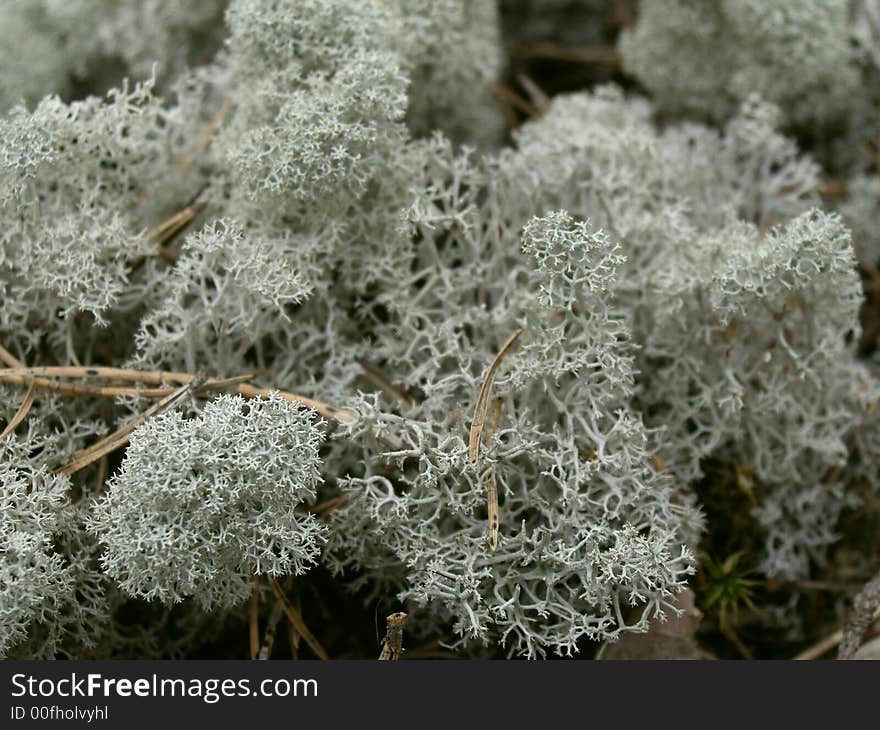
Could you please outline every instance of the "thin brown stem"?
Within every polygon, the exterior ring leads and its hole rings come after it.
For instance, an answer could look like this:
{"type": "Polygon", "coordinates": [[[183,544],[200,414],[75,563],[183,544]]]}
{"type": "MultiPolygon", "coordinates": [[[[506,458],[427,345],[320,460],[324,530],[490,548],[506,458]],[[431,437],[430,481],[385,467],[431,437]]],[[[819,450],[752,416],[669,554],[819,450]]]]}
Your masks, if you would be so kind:
{"type": "Polygon", "coordinates": [[[521,72],[516,75],[518,83],[524,88],[532,103],[539,113],[545,112],[551,106],[551,98],[540,86],[529,77],[521,72]]]}
{"type": "Polygon", "coordinates": [[[131,434],[137,426],[154,416],[173,408],[201,384],[197,379],[183,385],[165,398],[155,404],[116,431],[100,440],[91,446],[75,454],[69,462],[62,467],[56,470],[56,473],[70,475],[84,468],[105,455],[110,453],[128,443],[131,434]]]}
{"type": "Polygon", "coordinates": [[[345,506],[348,501],[348,496],[345,494],[329,499],[313,507],[310,511],[320,517],[325,518],[329,513],[345,506]]]}
{"type": "Polygon", "coordinates": [[[255,575],[252,578],[252,587],[249,606],[249,639],[250,659],[254,660],[258,657],[260,649],[259,624],[259,576],[255,575]]]}
{"type": "Polygon", "coordinates": [[[199,144],[193,149],[186,153],[179,164],[179,168],[185,172],[190,168],[195,157],[209,147],[216,133],[225,120],[232,108],[232,101],[227,99],[223,103],[220,108],[208,124],[200,137],[199,144]]]}
{"type": "Polygon", "coordinates": [[[323,647],[309,630],[298,611],[291,605],[277,581],[273,580],[271,584],[272,589],[282,609],[293,627],[296,631],[312,649],[319,658],[326,660],[329,658],[323,647]]]}
{"type": "Polygon", "coordinates": [[[494,92],[496,96],[505,99],[513,107],[519,110],[532,118],[536,118],[540,116],[541,112],[536,106],[524,99],[509,86],[501,81],[496,81],[493,87],[494,92]]]}
{"type": "Polygon", "coordinates": [[[531,59],[552,60],[571,63],[603,65],[618,67],[621,62],[620,53],[612,46],[582,47],[566,46],[548,42],[534,42],[516,45],[511,50],[511,56],[522,59],[531,59]]]}
{"type": "Polygon", "coordinates": [[[371,383],[380,389],[390,398],[407,408],[413,407],[413,399],[401,389],[396,386],[382,373],[378,370],[362,360],[357,360],[358,363],[364,371],[364,377],[371,383]]]}

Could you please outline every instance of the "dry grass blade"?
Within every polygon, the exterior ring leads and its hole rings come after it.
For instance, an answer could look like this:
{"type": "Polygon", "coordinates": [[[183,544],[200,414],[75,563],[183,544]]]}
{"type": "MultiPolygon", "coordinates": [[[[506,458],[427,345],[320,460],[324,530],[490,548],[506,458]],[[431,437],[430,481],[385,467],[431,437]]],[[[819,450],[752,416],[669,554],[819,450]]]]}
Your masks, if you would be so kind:
{"type": "Polygon", "coordinates": [[[202,134],[198,146],[187,152],[178,164],[180,170],[186,172],[191,166],[196,156],[207,149],[210,145],[216,133],[225,120],[232,108],[232,101],[227,99],[223,103],[220,108],[208,124],[202,134]]]}
{"type": "Polygon", "coordinates": [[[300,615],[290,603],[276,580],[273,580],[271,584],[274,593],[281,607],[294,629],[312,649],[319,658],[326,660],[329,658],[325,650],[314,636],[308,629],[300,615]]]}
{"type": "Polygon", "coordinates": [[[264,389],[242,384],[235,391],[247,398],[266,397],[273,392],[277,393],[281,398],[307,406],[329,420],[353,421],[357,420],[356,414],[347,410],[337,408],[326,403],[288,392],[271,389],[264,389]]]}
{"type": "Polygon", "coordinates": [[[0,435],[1,440],[12,434],[15,429],[26,417],[35,399],[36,388],[32,381],[19,408],[0,435]]]}
{"type": "Polygon", "coordinates": [[[157,245],[161,247],[187,226],[204,206],[198,203],[195,203],[186,207],[164,221],[149,231],[145,236],[146,241],[155,241],[157,245]]]}
{"type": "Polygon", "coordinates": [[[477,400],[470,432],[469,445],[469,457],[471,462],[476,464],[479,456],[481,439],[496,374],[504,358],[513,347],[523,330],[519,328],[512,333],[493,360],[483,380],[477,400]]]}
{"type": "Polygon", "coordinates": [[[106,454],[111,453],[127,443],[133,430],[148,419],[165,411],[172,409],[194,390],[203,385],[198,378],[189,383],[185,384],[160,401],[156,403],[116,431],[100,440],[90,447],[75,454],[69,462],[55,472],[70,475],[86,467],[106,454]]]}
{"type": "Polygon", "coordinates": [[[501,398],[495,398],[492,403],[492,409],[489,415],[488,422],[485,429],[485,437],[486,447],[489,448],[493,444],[495,435],[499,424],[502,412],[502,406],[503,402],[501,398]]]}
{"type": "Polygon", "coordinates": [[[193,390],[196,393],[204,393],[204,392],[221,390],[246,383],[262,374],[262,371],[254,371],[227,378],[217,379],[210,378],[205,380],[203,384],[193,390]]]}
{"type": "Polygon", "coordinates": [[[260,649],[259,624],[258,618],[259,614],[259,577],[255,574],[252,578],[252,588],[249,606],[249,639],[250,659],[254,660],[258,657],[260,649]]]}
{"type": "Polygon", "coordinates": [[[407,614],[403,612],[398,612],[388,616],[386,620],[387,624],[386,633],[382,643],[382,648],[378,660],[398,660],[403,652],[403,629],[407,619],[407,614]]]}

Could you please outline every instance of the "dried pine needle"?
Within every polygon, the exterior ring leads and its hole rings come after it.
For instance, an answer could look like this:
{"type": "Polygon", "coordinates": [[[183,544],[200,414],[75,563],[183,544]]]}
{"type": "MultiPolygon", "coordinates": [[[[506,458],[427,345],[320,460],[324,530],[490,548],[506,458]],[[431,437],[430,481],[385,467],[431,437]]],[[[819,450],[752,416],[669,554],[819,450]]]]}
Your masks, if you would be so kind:
{"type": "MultiPolygon", "coordinates": [[[[471,463],[476,465],[479,457],[481,440],[485,424],[495,377],[503,359],[512,348],[523,331],[520,327],[512,333],[493,360],[483,380],[476,404],[470,432],[469,449],[469,456],[471,463]]],[[[494,552],[497,548],[499,537],[500,521],[497,486],[491,476],[486,481],[488,526],[488,541],[490,550],[494,552]]],[[[486,446],[491,447],[501,414],[501,398],[495,398],[486,433],[486,446]]]]}
{"type": "Polygon", "coordinates": [[[272,589],[290,623],[294,629],[312,649],[319,658],[326,660],[329,658],[323,647],[309,630],[300,615],[288,600],[277,581],[273,580],[271,584],[272,589]]]}
{"type": "Polygon", "coordinates": [[[483,380],[477,400],[470,432],[469,445],[469,457],[471,462],[476,464],[479,456],[481,438],[488,409],[495,377],[503,359],[512,348],[523,331],[522,328],[518,328],[509,337],[493,360],[483,380]]]}
{"type": "Polygon", "coordinates": [[[55,472],[70,475],[79,471],[105,455],[111,453],[127,443],[133,430],[139,425],[152,417],[175,407],[188,395],[202,384],[201,380],[195,379],[189,383],[185,384],[160,401],[156,403],[116,431],[100,440],[88,448],[79,452],[65,465],[55,472]]]}
{"type": "Polygon", "coordinates": [[[15,429],[26,417],[34,401],[36,389],[32,381],[20,406],[9,422],[6,427],[0,435],[1,440],[12,434],[15,429]]]}

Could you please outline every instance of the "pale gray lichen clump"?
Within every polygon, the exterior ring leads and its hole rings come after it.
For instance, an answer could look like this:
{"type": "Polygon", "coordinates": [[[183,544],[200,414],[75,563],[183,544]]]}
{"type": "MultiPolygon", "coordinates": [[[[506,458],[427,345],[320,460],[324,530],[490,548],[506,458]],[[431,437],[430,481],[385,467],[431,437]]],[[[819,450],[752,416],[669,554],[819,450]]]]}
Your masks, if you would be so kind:
{"type": "MultiPolygon", "coordinates": [[[[157,372],[154,391],[103,398],[89,379],[78,396],[42,392],[14,432],[0,440],[0,652],[5,656],[184,656],[205,644],[204,627],[240,624],[253,583],[334,581],[372,601],[400,600],[414,616],[407,627],[469,655],[569,656],[670,614],[715,530],[705,508],[728,487],[712,475],[721,468],[744,476],[751,566],[765,579],[804,580],[838,559],[841,519],[880,495],[877,361],[857,352],[864,299],[856,261],[877,262],[878,175],[858,143],[876,140],[880,58],[876,4],[836,2],[645,2],[619,46],[642,91],[606,84],[559,95],[507,134],[491,86],[506,70],[501,27],[523,17],[572,18],[589,25],[565,37],[601,40],[609,13],[596,2],[477,3],[464,0],[241,0],[199,4],[43,0],[0,7],[0,36],[34,38],[29,48],[0,43],[0,123],[0,343],[4,365],[81,367],[101,365],[157,372]],[[180,372],[228,379],[245,373],[258,386],[223,395],[195,387],[172,409],[141,422],[123,447],[68,478],[57,471],[95,440],[147,410],[147,397],[184,382],[180,372]],[[493,385],[476,454],[470,437],[478,395],[489,377],[493,385]],[[845,195],[829,203],[821,194],[831,160],[845,195]],[[109,56],[121,59],[118,79],[95,72],[109,56]],[[185,213],[189,227],[172,235],[159,224],[185,213]],[[498,500],[497,546],[488,520],[498,500]]],[[[0,432],[13,420],[31,376],[3,371],[0,432]]]]}
{"type": "Polygon", "coordinates": [[[841,113],[841,105],[858,93],[858,76],[850,40],[849,0],[811,0],[793,3],[786,0],[723,0],[707,3],[700,0],[657,0],[643,4],[635,28],[621,37],[621,48],[626,66],[658,99],[661,107],[677,113],[695,113],[719,120],[730,116],[744,99],[755,93],[782,107],[793,122],[822,122],[841,113]]]}
{"type": "Polygon", "coordinates": [[[101,560],[108,574],[129,594],[173,604],[193,595],[205,609],[239,603],[249,595],[252,574],[278,575],[301,574],[317,559],[325,532],[315,517],[296,509],[314,498],[319,481],[319,433],[308,410],[274,395],[263,401],[245,401],[239,397],[222,396],[208,404],[198,418],[186,419],[176,412],[165,413],[147,422],[133,437],[119,472],[110,480],[106,495],[95,504],[88,526],[106,546],[101,560]]]}

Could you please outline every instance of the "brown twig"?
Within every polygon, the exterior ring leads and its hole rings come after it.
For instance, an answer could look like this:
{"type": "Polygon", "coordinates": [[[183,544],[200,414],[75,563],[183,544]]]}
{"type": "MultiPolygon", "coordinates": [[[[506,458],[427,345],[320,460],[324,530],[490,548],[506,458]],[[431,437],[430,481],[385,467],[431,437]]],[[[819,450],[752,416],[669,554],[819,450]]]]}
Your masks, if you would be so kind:
{"type": "Polygon", "coordinates": [[[171,371],[142,371],[133,369],[95,366],[55,366],[26,368],[20,365],[6,369],[0,369],[0,376],[9,375],[24,375],[36,377],[60,377],[122,381],[156,385],[173,382],[179,385],[190,381],[194,377],[190,374],[171,371]]]}
{"type": "Polygon", "coordinates": [[[22,368],[24,367],[23,363],[16,358],[0,344],[0,359],[11,368],[22,368]]]}
{"type": "Polygon", "coordinates": [[[493,91],[497,98],[505,99],[513,108],[518,109],[531,118],[536,118],[540,116],[541,112],[537,107],[523,98],[512,88],[502,81],[496,81],[493,86],[493,91]]]}
{"type": "Polygon", "coordinates": [[[565,46],[548,42],[533,42],[513,46],[510,52],[512,57],[523,59],[533,59],[550,60],[574,63],[614,66],[619,66],[621,62],[620,53],[612,46],[581,47],[565,46]]]}
{"type": "Polygon", "coordinates": [[[99,461],[99,469],[96,481],[96,488],[100,490],[107,478],[109,470],[109,463],[108,454],[103,455],[99,461]]]}
{"type": "Polygon", "coordinates": [[[329,513],[345,506],[348,501],[348,495],[344,494],[327,500],[313,507],[310,511],[321,518],[325,518],[329,513]]]}
{"type": "Polygon", "coordinates": [[[195,157],[200,153],[206,150],[209,146],[219,128],[225,120],[232,108],[232,101],[227,99],[223,103],[220,108],[214,116],[209,122],[202,134],[199,143],[196,147],[185,154],[179,165],[180,170],[185,172],[190,168],[195,157]]]}
{"type": "MultiPolygon", "coordinates": [[[[147,243],[155,242],[157,254],[168,263],[174,265],[177,260],[177,256],[170,252],[166,245],[170,242],[189,225],[196,216],[205,208],[205,204],[199,200],[207,186],[206,184],[191,198],[190,202],[180,210],[151,229],[145,235],[143,240],[147,243]]],[[[144,263],[147,257],[139,256],[130,263],[130,273],[137,271],[144,263]]]]}
{"type": "Polygon", "coordinates": [[[396,386],[381,372],[367,363],[359,359],[358,363],[364,371],[364,375],[366,379],[381,390],[393,400],[398,402],[407,408],[413,407],[413,399],[401,389],[396,386]]]}
{"type": "Polygon", "coordinates": [[[186,227],[204,207],[203,203],[195,202],[190,204],[147,232],[144,238],[148,241],[154,240],[161,253],[164,246],[169,241],[186,227]]]}
{"type": "Polygon", "coordinates": [[[256,660],[260,651],[259,622],[259,575],[252,575],[252,587],[249,606],[249,638],[250,660],[256,660]]]}
{"type": "Polygon", "coordinates": [[[70,475],[84,468],[105,455],[113,452],[127,443],[133,430],[139,425],[152,417],[175,407],[188,395],[202,384],[201,380],[195,379],[180,387],[111,434],[103,438],[91,446],[75,454],[68,463],[56,470],[56,473],[70,475]]]}
{"type": "Polygon", "coordinates": [[[314,410],[329,420],[336,420],[352,422],[357,420],[357,416],[353,412],[335,407],[323,402],[291,393],[274,389],[260,388],[249,385],[239,385],[236,392],[248,398],[258,397],[263,398],[274,392],[280,397],[286,400],[304,405],[314,410]]]}
{"type": "MultiPolygon", "coordinates": [[[[129,386],[100,386],[63,382],[33,376],[41,374],[92,379],[119,380],[126,382],[157,384],[170,381],[182,384],[190,383],[197,376],[190,373],[167,371],[141,371],[129,369],[98,367],[55,366],[38,368],[26,368],[0,345],[0,358],[11,367],[0,370],[0,382],[29,386],[33,382],[36,388],[71,396],[91,395],[105,397],[130,396],[156,398],[165,398],[176,392],[174,388],[139,389],[129,386]]],[[[303,405],[314,410],[326,419],[354,423],[358,416],[350,410],[338,408],[318,400],[273,388],[259,388],[245,383],[262,373],[255,371],[248,374],[225,379],[207,379],[197,388],[192,389],[195,394],[236,386],[233,392],[248,398],[266,398],[273,392],[283,399],[303,405]]],[[[377,426],[373,431],[375,436],[397,450],[404,449],[403,443],[393,435],[383,433],[377,426]]]]}
{"type": "Polygon", "coordinates": [[[543,113],[551,106],[551,98],[540,86],[524,73],[518,73],[516,76],[517,80],[529,96],[532,103],[539,113],[543,113]]]}
{"type": "Polygon", "coordinates": [[[0,382],[16,385],[32,385],[37,389],[56,393],[67,396],[93,396],[111,398],[128,395],[154,398],[167,396],[174,389],[140,389],[129,386],[98,386],[35,378],[31,378],[25,375],[19,375],[12,373],[0,373],[0,382]]]}
{"type": "Polygon", "coordinates": [[[299,613],[290,603],[276,580],[272,580],[271,585],[272,589],[282,609],[293,627],[296,631],[312,649],[318,657],[324,660],[328,659],[328,655],[324,649],[307,627],[299,613]]]}
{"type": "Polygon", "coordinates": [[[817,190],[821,196],[833,200],[845,197],[848,193],[846,183],[839,180],[831,180],[824,183],[820,184],[817,190]]]}

